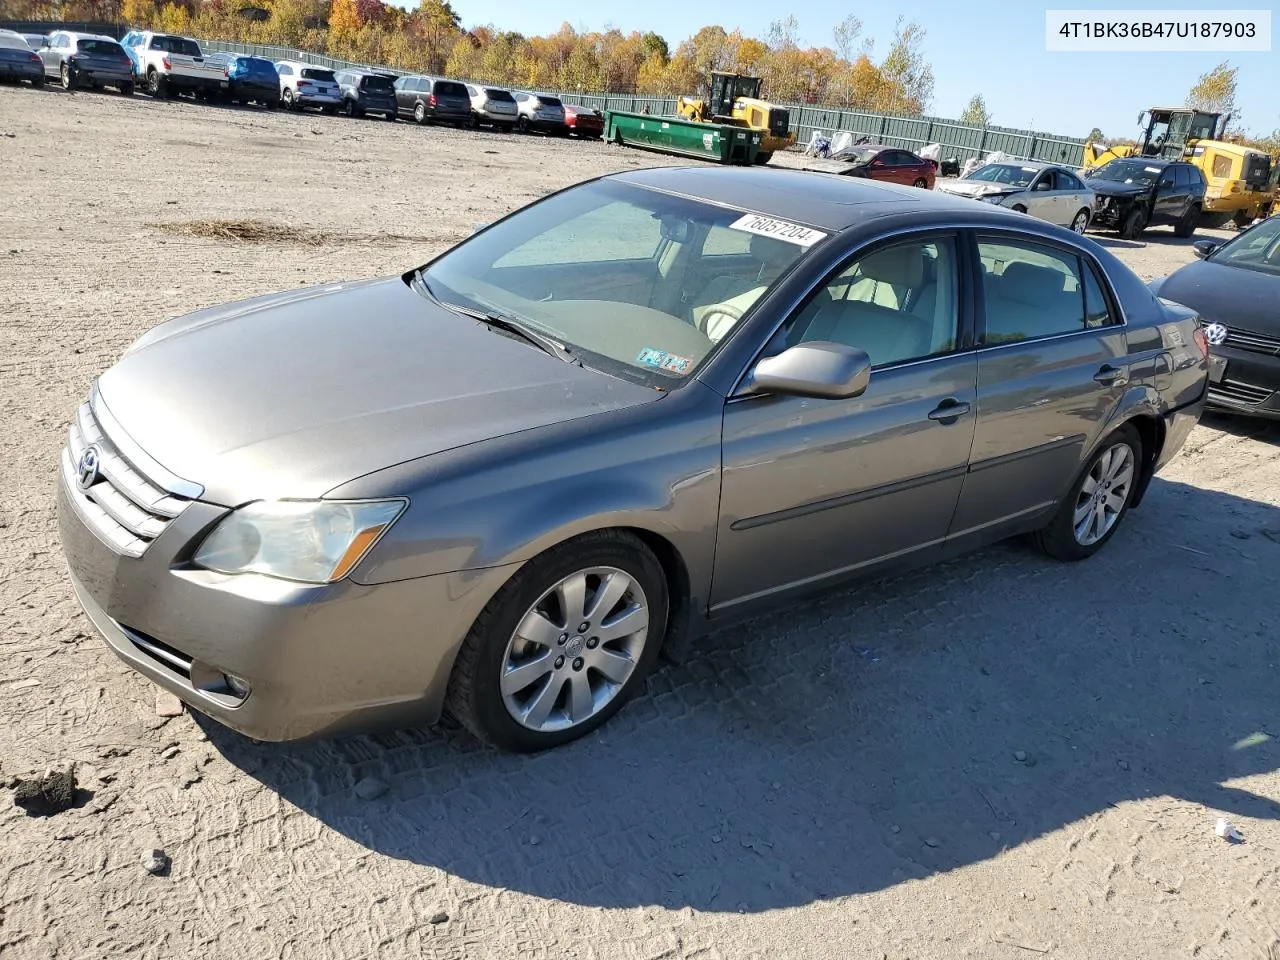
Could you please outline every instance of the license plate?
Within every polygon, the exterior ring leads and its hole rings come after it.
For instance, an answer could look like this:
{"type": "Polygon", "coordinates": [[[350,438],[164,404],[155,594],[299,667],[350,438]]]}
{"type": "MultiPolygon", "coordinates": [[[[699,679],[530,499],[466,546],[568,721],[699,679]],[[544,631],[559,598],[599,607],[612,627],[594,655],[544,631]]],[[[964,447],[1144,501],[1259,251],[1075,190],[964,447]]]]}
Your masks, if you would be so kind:
{"type": "Polygon", "coordinates": [[[1209,361],[1209,378],[1212,383],[1219,383],[1224,379],[1227,363],[1226,359],[1215,356],[1210,356],[1209,361]]]}

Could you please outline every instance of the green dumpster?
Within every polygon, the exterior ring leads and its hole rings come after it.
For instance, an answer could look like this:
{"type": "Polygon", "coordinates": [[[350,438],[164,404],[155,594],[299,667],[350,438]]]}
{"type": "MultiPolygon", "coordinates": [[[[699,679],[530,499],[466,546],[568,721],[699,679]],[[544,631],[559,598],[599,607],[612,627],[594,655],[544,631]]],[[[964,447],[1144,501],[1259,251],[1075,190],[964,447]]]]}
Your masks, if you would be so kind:
{"type": "Polygon", "coordinates": [[[724,164],[752,165],[760,149],[761,133],[730,124],[702,123],[681,118],[606,110],[606,139],[610,142],[668,153],[694,157],[724,164]]]}

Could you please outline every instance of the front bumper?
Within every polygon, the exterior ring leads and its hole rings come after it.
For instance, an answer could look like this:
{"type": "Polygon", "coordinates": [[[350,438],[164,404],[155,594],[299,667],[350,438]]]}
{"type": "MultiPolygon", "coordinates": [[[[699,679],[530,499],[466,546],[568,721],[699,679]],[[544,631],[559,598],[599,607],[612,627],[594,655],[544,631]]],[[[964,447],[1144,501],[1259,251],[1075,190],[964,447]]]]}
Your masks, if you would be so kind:
{"type": "Polygon", "coordinates": [[[1134,202],[1130,197],[1103,197],[1097,199],[1092,210],[1091,221],[1091,226],[1119,226],[1134,202]]]}
{"type": "Polygon", "coordinates": [[[227,511],[222,507],[193,500],[137,558],[126,556],[102,540],[86,520],[93,505],[68,477],[69,458],[59,472],[57,506],[60,539],[75,594],[95,628],[123,661],[197,710],[256,740],[278,741],[433,722],[439,717],[450,670],[459,645],[485,604],[515,569],[511,566],[368,586],[348,580],[322,587],[298,584],[255,575],[228,576],[193,567],[187,560],[198,541],[227,511]],[[225,680],[224,673],[245,681],[251,691],[242,699],[225,680]]]}
{"type": "MultiPolygon", "coordinates": [[[[1213,356],[1227,363],[1219,381],[1209,384],[1208,406],[1213,409],[1273,419],[1280,419],[1280,356],[1232,347],[1232,340],[1241,338],[1242,332],[1232,330],[1225,345],[1211,347],[1213,356]]],[[[1280,340],[1276,347],[1280,351],[1280,340]]]]}

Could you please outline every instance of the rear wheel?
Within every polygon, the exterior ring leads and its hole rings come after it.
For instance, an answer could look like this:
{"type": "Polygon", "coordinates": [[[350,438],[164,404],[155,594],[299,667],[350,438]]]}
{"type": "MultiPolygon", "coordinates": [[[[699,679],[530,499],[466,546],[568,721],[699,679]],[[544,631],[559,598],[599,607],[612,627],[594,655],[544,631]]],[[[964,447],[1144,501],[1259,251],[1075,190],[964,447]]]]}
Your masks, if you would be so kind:
{"type": "Polygon", "coordinates": [[[1192,204],[1175,225],[1174,230],[1175,236],[1183,239],[1192,237],[1196,228],[1200,213],[1200,207],[1192,204]]]}
{"type": "Polygon", "coordinates": [[[1090,215],[1088,209],[1080,209],[1077,213],[1071,223],[1070,228],[1076,233],[1081,235],[1085,233],[1089,223],[1090,215]]]}
{"type": "Polygon", "coordinates": [[[1147,226],[1147,216],[1145,210],[1139,207],[1135,207],[1126,214],[1122,222],[1119,232],[1122,239],[1135,240],[1141,236],[1147,226]]]}
{"type": "Polygon", "coordinates": [[[480,614],[460,649],[448,686],[447,703],[450,713],[480,739],[504,749],[525,752],[553,747],[578,738],[603,723],[639,688],[657,657],[667,622],[668,590],[660,562],[643,542],[627,534],[607,530],[573,539],[533,559],[500,590],[480,614]]]}
{"type": "Polygon", "coordinates": [[[43,75],[33,78],[31,81],[33,88],[43,88],[47,79],[43,75]]]}
{"type": "Polygon", "coordinates": [[[1132,425],[1125,424],[1105,439],[1049,524],[1032,536],[1035,543],[1048,555],[1062,561],[1077,561],[1092,556],[1110,539],[1129,509],[1140,475],[1143,454],[1140,436],[1132,425]]]}
{"type": "Polygon", "coordinates": [[[77,86],[75,77],[70,70],[68,64],[63,63],[60,68],[60,79],[62,87],[67,90],[74,90],[77,86]]]}
{"type": "Polygon", "coordinates": [[[155,69],[152,68],[147,71],[146,80],[147,90],[150,96],[155,97],[160,97],[163,93],[163,86],[162,79],[155,69]]]}
{"type": "Polygon", "coordinates": [[[927,188],[928,184],[927,180],[924,178],[917,178],[912,184],[914,187],[923,189],[927,188]]]}
{"type": "Polygon", "coordinates": [[[292,89],[285,87],[282,92],[282,105],[284,109],[293,110],[297,111],[298,107],[295,95],[292,89]]]}
{"type": "Polygon", "coordinates": [[[395,122],[397,119],[397,114],[393,111],[384,113],[385,120],[389,122],[395,122]]]}
{"type": "Polygon", "coordinates": [[[517,125],[520,133],[525,134],[529,133],[529,122],[527,118],[522,116],[518,119],[517,125]]]}
{"type": "Polygon", "coordinates": [[[426,111],[425,104],[418,102],[415,106],[413,116],[416,123],[420,125],[425,125],[426,121],[426,111]]]}

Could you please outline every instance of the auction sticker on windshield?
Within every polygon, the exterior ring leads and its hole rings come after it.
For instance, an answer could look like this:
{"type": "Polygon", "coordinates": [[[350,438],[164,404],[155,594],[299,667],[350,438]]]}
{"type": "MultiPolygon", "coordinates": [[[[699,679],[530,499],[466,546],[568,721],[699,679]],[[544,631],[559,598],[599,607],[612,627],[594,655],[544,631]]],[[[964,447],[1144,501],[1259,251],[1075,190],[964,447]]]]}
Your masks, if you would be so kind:
{"type": "Polygon", "coordinates": [[[752,214],[747,214],[730,224],[730,228],[781,240],[804,247],[808,247],[827,237],[823,232],[789,222],[752,214]]]}
{"type": "Polygon", "coordinates": [[[687,372],[692,363],[692,359],[675,355],[653,348],[646,347],[642,350],[637,358],[637,362],[668,372],[682,375],[687,372]]]}

